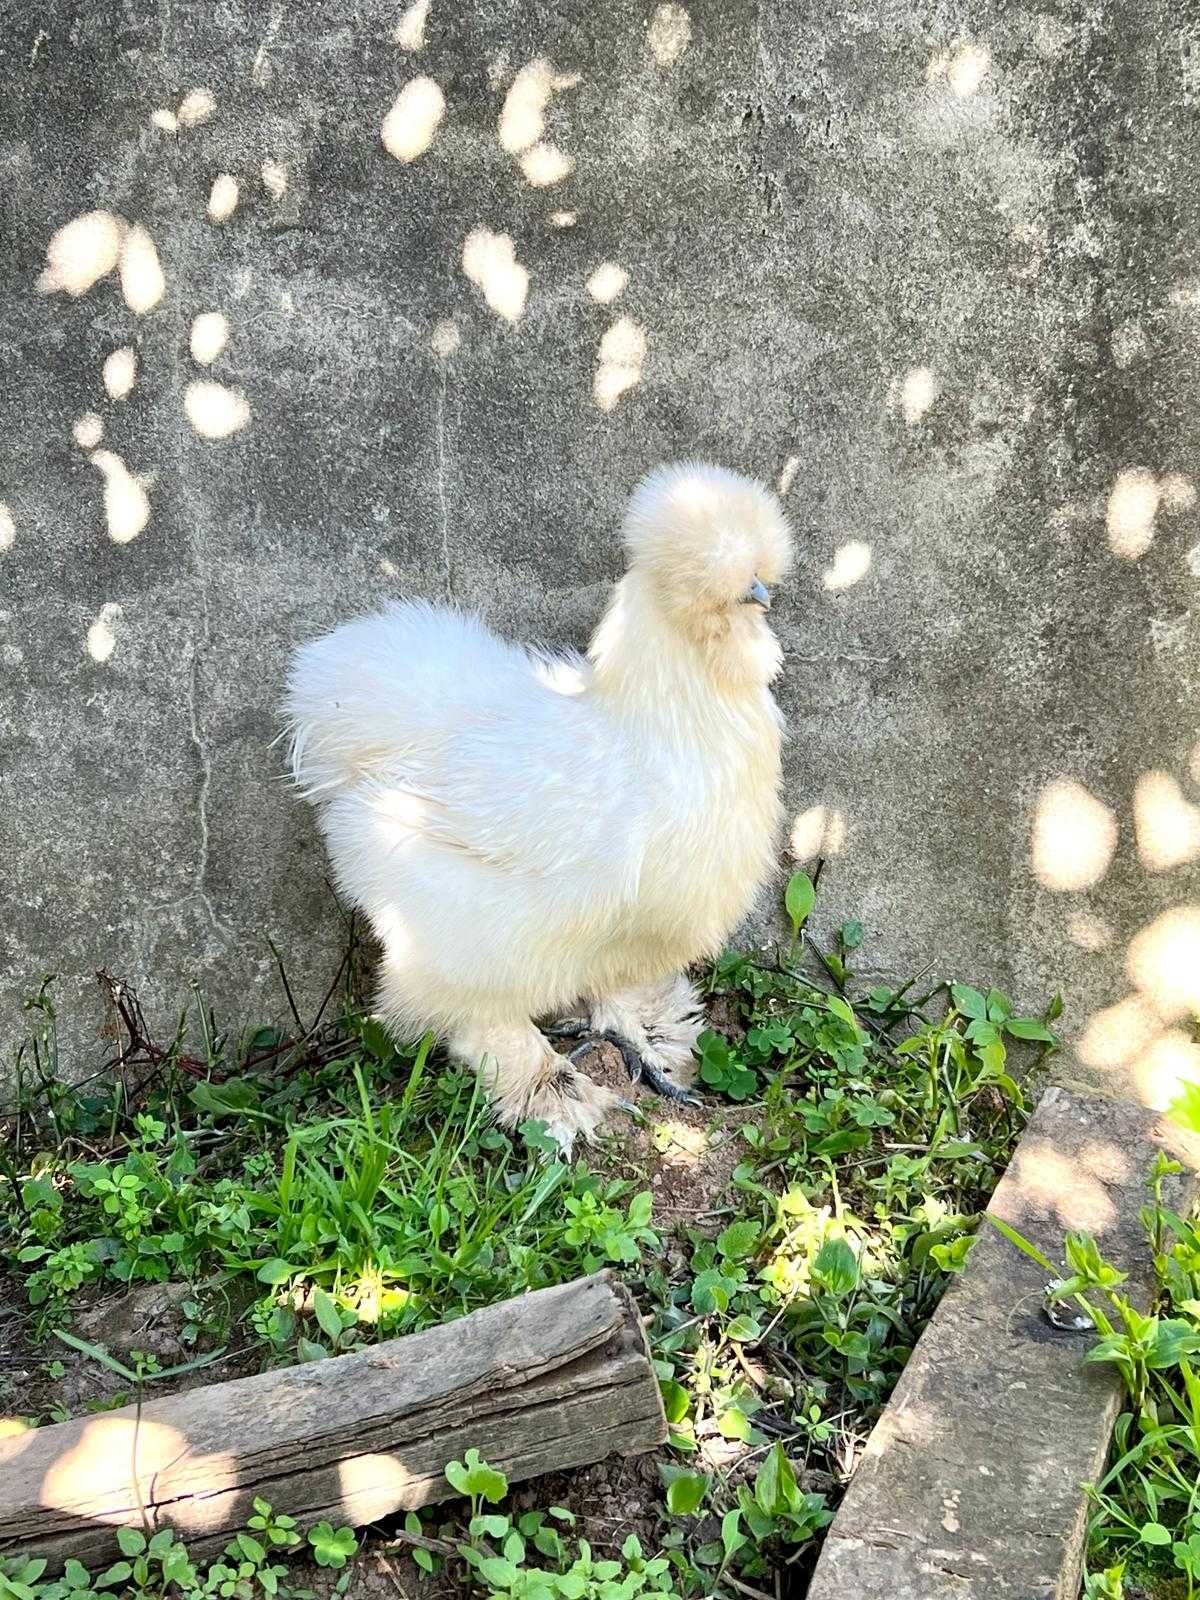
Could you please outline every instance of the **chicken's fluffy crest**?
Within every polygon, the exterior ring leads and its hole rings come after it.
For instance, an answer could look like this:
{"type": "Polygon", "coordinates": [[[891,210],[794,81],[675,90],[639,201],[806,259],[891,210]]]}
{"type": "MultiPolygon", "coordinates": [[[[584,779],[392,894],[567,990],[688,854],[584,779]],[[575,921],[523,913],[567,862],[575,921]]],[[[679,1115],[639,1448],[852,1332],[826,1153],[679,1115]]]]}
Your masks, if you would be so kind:
{"type": "Polygon", "coordinates": [[[772,871],[779,820],[780,718],[769,688],[782,658],[765,616],[766,587],[788,569],[792,544],[779,502],[763,485],[704,463],[660,467],[634,490],[621,530],[629,564],[584,656],[538,652],[502,641],[477,618],[416,601],[349,623],[301,647],[292,663],[286,704],[295,781],[316,803],[339,889],[368,916],[383,946],[378,1004],[398,1035],[440,1032],[454,1054],[482,1070],[502,1120],[542,1117],[564,1143],[594,1127],[613,1099],[555,1052],[532,1020],[583,1008],[596,1029],[621,1035],[660,1073],[685,1079],[700,1020],[685,968],[718,952],[772,871]]]}

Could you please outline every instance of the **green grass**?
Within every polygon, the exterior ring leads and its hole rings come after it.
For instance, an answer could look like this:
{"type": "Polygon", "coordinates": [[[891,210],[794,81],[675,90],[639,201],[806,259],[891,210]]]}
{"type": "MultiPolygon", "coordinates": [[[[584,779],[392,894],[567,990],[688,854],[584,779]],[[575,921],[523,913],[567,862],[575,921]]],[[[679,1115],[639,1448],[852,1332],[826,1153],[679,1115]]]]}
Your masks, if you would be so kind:
{"type": "MultiPolygon", "coordinates": [[[[515,1518],[479,1559],[453,1522],[414,1548],[471,1590],[527,1596],[736,1595],[808,1566],[852,1464],[949,1276],[963,1267],[976,1221],[1024,1123],[1023,1073],[1054,1040],[1045,1018],[1017,1017],[1004,995],[958,984],[865,986],[853,974],[864,930],[848,921],[824,950],[808,934],[815,889],[802,873],[787,888],[792,941],[774,954],[724,956],[708,979],[721,1025],[701,1038],[701,1080],[741,1156],[714,1212],[664,1234],[653,1218],[652,1187],[617,1135],[574,1165],[563,1163],[536,1123],[512,1137],[492,1126],[475,1078],[442,1065],[425,1041],[401,1048],[351,1005],[332,1023],[223,1039],[206,1013],[190,1055],[185,1024],[169,1047],[155,1048],[127,991],[122,994],[128,1037],[120,1071],[75,1089],[58,1079],[51,990],[29,1002],[35,1031],[20,1060],[20,1094],[0,1167],[0,1261],[11,1299],[23,1301],[26,1344],[52,1377],[64,1339],[129,1385],[106,1405],[168,1378],[148,1356],[120,1360],[70,1331],[79,1307],[129,1283],[184,1282],[186,1367],[218,1357],[236,1370],[325,1357],[608,1265],[624,1275],[650,1319],[650,1341],[672,1429],[653,1554],[593,1555],[585,1540],[568,1548],[545,1518],[531,1533],[515,1518]],[[534,1559],[554,1545],[553,1583],[534,1559]]],[[[219,1581],[242,1600],[266,1590],[256,1569],[219,1581]]],[[[158,1564],[139,1593],[173,1589],[158,1564]]],[[[10,1574],[30,1591],[14,1600],[58,1600],[10,1574]]],[[[50,1402],[32,1422],[62,1414],[50,1402]]]]}

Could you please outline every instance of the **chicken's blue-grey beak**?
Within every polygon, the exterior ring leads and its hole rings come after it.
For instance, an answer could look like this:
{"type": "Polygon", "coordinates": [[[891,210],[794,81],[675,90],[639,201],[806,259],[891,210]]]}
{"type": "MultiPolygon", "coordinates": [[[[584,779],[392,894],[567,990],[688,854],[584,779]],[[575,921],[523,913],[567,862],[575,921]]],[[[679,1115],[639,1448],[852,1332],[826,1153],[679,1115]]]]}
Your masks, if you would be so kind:
{"type": "Polygon", "coordinates": [[[756,576],[743,598],[743,603],[759,605],[763,610],[769,610],[771,606],[770,593],[764,584],[756,576]]]}

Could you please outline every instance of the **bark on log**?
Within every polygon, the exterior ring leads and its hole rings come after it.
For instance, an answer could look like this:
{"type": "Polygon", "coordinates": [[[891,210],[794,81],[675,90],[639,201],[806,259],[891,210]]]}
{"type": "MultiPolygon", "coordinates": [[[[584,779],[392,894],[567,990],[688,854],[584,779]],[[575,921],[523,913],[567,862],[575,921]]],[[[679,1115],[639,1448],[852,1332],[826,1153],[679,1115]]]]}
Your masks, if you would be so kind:
{"type": "Polygon", "coordinates": [[[453,1496],[443,1466],[472,1446],[513,1481],[652,1448],[666,1439],[665,1417],[636,1306],[625,1288],[604,1272],[493,1306],[446,1325],[335,1358],[193,1390],[115,1411],[0,1439],[0,1553],[102,1562],[115,1555],[117,1527],[176,1528],[196,1554],[212,1554],[245,1522],[256,1494],[308,1526],[324,1518],[356,1525],[453,1496]]]}

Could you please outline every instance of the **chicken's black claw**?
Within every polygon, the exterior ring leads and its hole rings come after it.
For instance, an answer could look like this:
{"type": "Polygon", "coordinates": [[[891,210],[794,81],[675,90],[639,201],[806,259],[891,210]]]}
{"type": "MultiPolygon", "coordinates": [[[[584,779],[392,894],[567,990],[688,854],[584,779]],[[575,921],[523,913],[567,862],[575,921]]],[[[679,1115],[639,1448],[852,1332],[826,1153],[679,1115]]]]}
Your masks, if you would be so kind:
{"type": "Polygon", "coordinates": [[[676,1083],[646,1059],[626,1040],[619,1035],[611,1032],[604,1032],[599,1037],[616,1046],[620,1052],[632,1082],[643,1082],[656,1093],[664,1098],[687,1104],[701,1104],[699,1098],[690,1090],[676,1083]]]}
{"type": "Polygon", "coordinates": [[[563,1019],[542,1029],[545,1036],[552,1039],[582,1039],[588,1032],[588,1027],[585,1021],[578,1019],[563,1019]]]}

